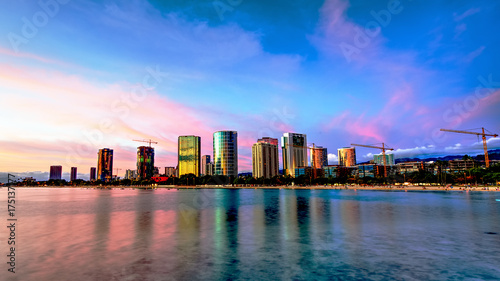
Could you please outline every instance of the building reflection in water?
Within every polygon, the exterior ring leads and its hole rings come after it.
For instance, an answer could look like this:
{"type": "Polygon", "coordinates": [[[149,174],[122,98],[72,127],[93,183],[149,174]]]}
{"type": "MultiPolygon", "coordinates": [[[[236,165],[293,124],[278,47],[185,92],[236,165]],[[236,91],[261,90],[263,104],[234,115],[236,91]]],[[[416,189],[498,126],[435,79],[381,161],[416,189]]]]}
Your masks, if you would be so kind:
{"type": "Polygon", "coordinates": [[[92,255],[95,257],[93,262],[96,266],[96,275],[98,276],[103,275],[102,268],[96,265],[106,264],[107,262],[108,250],[109,252],[108,246],[110,226],[110,220],[112,208],[112,202],[109,198],[112,191],[104,191],[96,193],[96,209],[94,223],[95,226],[94,231],[94,243],[92,251],[92,255]]]}

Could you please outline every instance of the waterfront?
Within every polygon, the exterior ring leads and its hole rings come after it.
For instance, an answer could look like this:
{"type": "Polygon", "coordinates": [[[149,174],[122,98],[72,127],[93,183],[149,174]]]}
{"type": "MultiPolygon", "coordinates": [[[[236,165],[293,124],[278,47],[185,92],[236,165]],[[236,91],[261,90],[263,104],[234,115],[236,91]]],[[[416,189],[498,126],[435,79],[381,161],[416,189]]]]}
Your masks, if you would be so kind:
{"type": "MultiPolygon", "coordinates": [[[[299,280],[333,279],[412,280],[477,278],[496,280],[500,279],[500,254],[500,205],[497,192],[423,192],[347,190],[237,189],[170,189],[142,190],[136,189],[18,188],[16,205],[18,221],[17,236],[17,279],[22,280],[190,280],[266,279],[299,280]]],[[[2,251],[7,252],[7,244],[2,234],[2,251]]],[[[7,190],[2,188],[0,195],[7,199],[7,190]]],[[[6,204],[2,204],[1,214],[6,214],[6,204]]]]}

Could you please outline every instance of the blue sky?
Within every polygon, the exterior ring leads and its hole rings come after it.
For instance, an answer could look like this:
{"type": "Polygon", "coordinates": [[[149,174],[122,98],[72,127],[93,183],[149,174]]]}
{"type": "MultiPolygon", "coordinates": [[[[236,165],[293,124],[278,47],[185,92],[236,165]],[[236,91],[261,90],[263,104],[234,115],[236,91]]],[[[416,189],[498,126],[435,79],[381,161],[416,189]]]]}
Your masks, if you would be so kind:
{"type": "MultiPolygon", "coordinates": [[[[192,134],[202,136],[202,154],[212,154],[212,135],[215,131],[228,129],[239,131],[240,172],[251,170],[251,145],[257,138],[268,136],[277,138],[288,131],[308,134],[308,142],[329,148],[331,164],[336,161],[336,149],[354,143],[374,144],[384,142],[395,148],[397,157],[421,156],[481,152],[481,145],[475,136],[438,133],[439,128],[460,129],[486,128],[495,133],[500,132],[500,89],[499,50],[500,4],[495,1],[300,1],[133,1],[14,1],[0,11],[0,84],[3,120],[0,153],[5,160],[0,169],[5,172],[47,171],[50,165],[61,164],[65,171],[75,165],[83,175],[95,164],[98,148],[110,147],[115,149],[115,168],[132,169],[135,165],[135,139],[150,138],[157,140],[157,166],[176,166],[177,136],[192,134]]],[[[358,149],[358,161],[365,161],[376,151],[358,149]]],[[[500,139],[489,139],[490,148],[500,148],[500,139]]]]}

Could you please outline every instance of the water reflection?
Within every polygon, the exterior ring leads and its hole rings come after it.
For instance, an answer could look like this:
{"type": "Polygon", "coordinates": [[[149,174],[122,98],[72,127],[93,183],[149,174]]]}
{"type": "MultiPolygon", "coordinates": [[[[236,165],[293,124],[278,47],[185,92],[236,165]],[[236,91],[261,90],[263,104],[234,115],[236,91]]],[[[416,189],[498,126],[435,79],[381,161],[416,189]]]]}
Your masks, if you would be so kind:
{"type": "Polygon", "coordinates": [[[19,215],[23,226],[19,232],[19,256],[23,262],[18,277],[24,280],[72,279],[77,280],[186,280],[285,279],[458,279],[463,278],[500,279],[499,263],[500,235],[489,235],[485,232],[499,232],[500,206],[491,193],[424,193],[309,190],[114,190],[38,189],[20,191],[19,215]],[[467,267],[460,266],[466,261],[467,267]]]}

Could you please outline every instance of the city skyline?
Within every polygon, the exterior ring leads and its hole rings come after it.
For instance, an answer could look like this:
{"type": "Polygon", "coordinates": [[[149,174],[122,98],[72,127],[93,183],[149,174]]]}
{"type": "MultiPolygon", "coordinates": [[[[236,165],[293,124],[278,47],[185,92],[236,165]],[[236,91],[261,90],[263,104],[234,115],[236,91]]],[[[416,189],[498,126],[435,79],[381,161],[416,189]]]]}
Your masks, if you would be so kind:
{"type": "MultiPolygon", "coordinates": [[[[500,27],[499,4],[488,1],[447,1],[436,3],[402,1],[390,8],[387,1],[351,1],[332,0],[311,3],[244,1],[222,13],[215,8],[212,1],[194,3],[146,1],[95,3],[54,1],[58,8],[41,6],[36,2],[15,2],[2,12],[0,31],[0,85],[3,121],[0,139],[1,171],[18,173],[42,171],[46,174],[50,165],[62,165],[65,174],[74,166],[84,173],[96,165],[95,152],[103,147],[113,147],[115,159],[114,166],[122,169],[119,176],[137,165],[135,139],[155,139],[155,162],[160,166],[174,166],[177,161],[177,136],[193,134],[201,137],[201,155],[213,155],[211,141],[213,132],[230,128],[238,132],[238,166],[240,172],[252,170],[252,145],[262,137],[278,138],[285,132],[300,132],[329,150],[329,164],[338,162],[335,150],[352,142],[370,144],[384,142],[395,148],[395,157],[419,157],[466,153],[482,154],[482,144],[475,136],[440,134],[439,128],[458,129],[485,128],[497,134],[500,130],[500,73],[497,67],[500,57],[495,51],[500,47],[499,38],[488,31],[500,27]],[[45,23],[36,15],[47,14],[45,23]]],[[[368,161],[377,152],[358,148],[358,162],[368,161]]],[[[500,149],[500,138],[488,138],[488,149],[500,149]]]]}
{"type": "MultiPolygon", "coordinates": [[[[256,165],[255,151],[254,150],[256,145],[269,144],[276,146],[276,155],[283,155],[282,151],[292,147],[296,150],[291,152],[301,159],[299,164],[294,164],[295,168],[301,167],[318,168],[328,165],[353,167],[358,165],[355,147],[344,147],[336,149],[339,161],[331,163],[327,156],[327,148],[318,146],[313,143],[309,146],[306,140],[306,135],[294,133],[284,133],[281,139],[281,150],[277,148],[280,144],[277,138],[267,137],[260,138],[252,147],[252,172],[255,173],[256,165]],[[299,156],[305,151],[304,157],[299,156]],[[318,163],[323,163],[322,166],[318,163]]],[[[192,163],[199,163],[188,169],[199,169],[200,174],[195,176],[203,176],[201,167],[205,160],[214,170],[215,166],[214,163],[210,162],[210,155],[206,155],[200,156],[199,150],[201,142],[201,138],[197,136],[178,136],[178,160],[186,156],[190,158],[192,163]],[[182,152],[187,150],[191,152],[182,152]]],[[[167,176],[171,176],[171,169],[177,170],[175,167],[163,166],[154,163],[154,147],[148,146],[139,146],[137,149],[137,155],[136,170],[130,169],[125,169],[123,178],[130,178],[127,172],[137,172],[143,170],[142,174],[146,175],[145,178],[152,177],[156,170],[163,168],[167,176]]],[[[123,169],[118,167],[116,173],[113,173],[113,149],[107,148],[103,148],[98,151],[97,167],[90,167],[90,174],[82,173],[84,179],[88,176],[90,181],[95,180],[96,168],[102,173],[101,180],[108,180],[116,177],[121,178],[117,171],[123,169]]],[[[236,156],[238,149],[236,131],[218,131],[213,134],[214,140],[213,144],[217,143],[223,151],[231,151],[236,150],[236,156]],[[234,139],[234,143],[230,140],[234,139]],[[231,147],[227,147],[228,143],[231,147]]],[[[70,172],[65,176],[62,165],[52,165],[48,173],[41,172],[37,173],[29,172],[24,174],[27,176],[37,178],[45,178],[44,174],[49,175],[49,179],[53,179],[53,174],[58,174],[55,179],[65,179],[69,177],[71,182],[74,179],[79,179],[76,172],[77,167],[70,167],[70,172]],[[58,169],[56,173],[52,171],[58,169]]],[[[383,165],[382,154],[377,154],[369,153],[370,158],[360,164],[366,165],[369,162],[378,165],[383,165]]],[[[284,159],[275,158],[278,164],[273,167],[276,169],[275,175],[279,175],[278,170],[283,172],[285,174],[287,170],[284,165],[284,159]]],[[[386,151],[387,166],[394,165],[395,157],[394,151],[386,151]]],[[[249,172],[236,170],[235,175],[241,173],[245,174],[249,172]]],[[[151,140],[144,140],[140,142],[154,142],[151,140]]],[[[297,162],[294,157],[291,157],[293,162],[297,162]]],[[[236,169],[238,165],[238,160],[236,160],[236,169]]],[[[213,170],[211,175],[216,175],[213,170]]],[[[476,156],[473,153],[468,156],[476,156]]],[[[493,150],[488,148],[488,151],[493,150]]]]}

